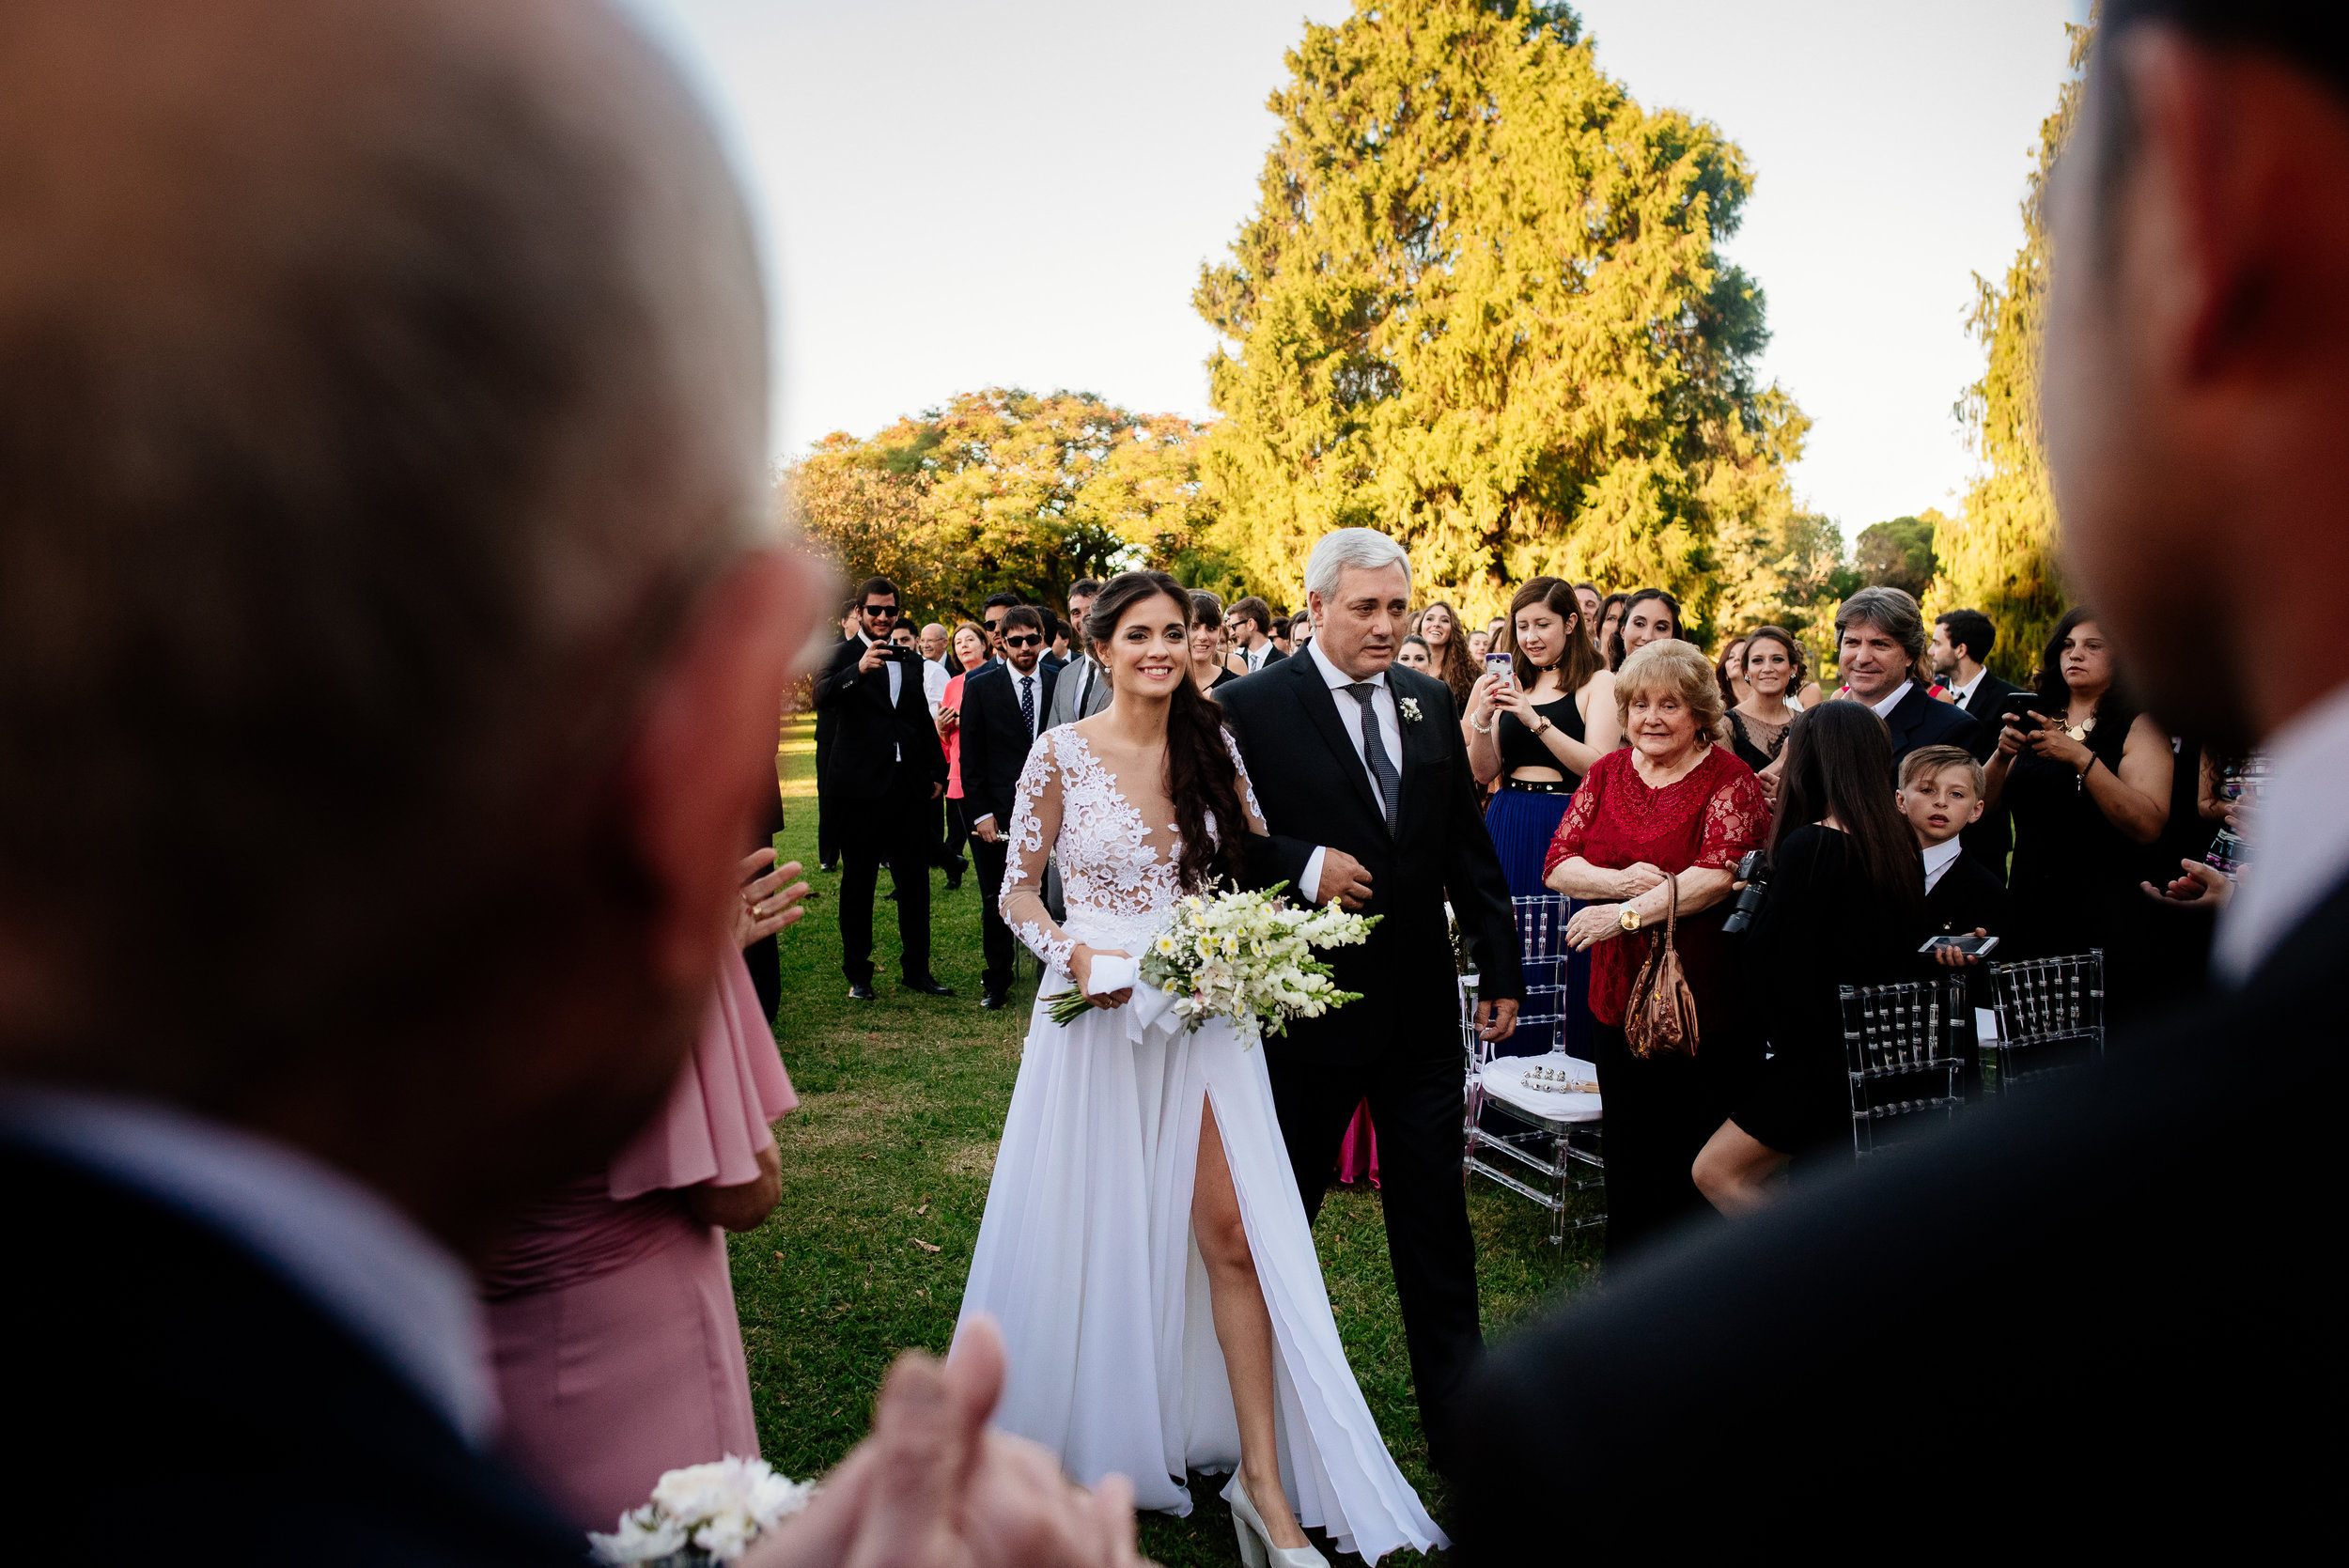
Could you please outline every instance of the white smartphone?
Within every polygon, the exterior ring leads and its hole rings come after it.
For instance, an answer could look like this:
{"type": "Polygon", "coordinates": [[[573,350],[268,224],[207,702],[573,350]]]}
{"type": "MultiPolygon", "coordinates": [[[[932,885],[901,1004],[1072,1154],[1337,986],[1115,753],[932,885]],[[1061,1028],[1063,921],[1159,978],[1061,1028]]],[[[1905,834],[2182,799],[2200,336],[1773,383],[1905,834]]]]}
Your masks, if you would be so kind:
{"type": "Polygon", "coordinates": [[[1492,652],[1484,657],[1486,673],[1497,675],[1505,682],[1514,682],[1514,671],[1512,656],[1504,652],[1492,652]]]}

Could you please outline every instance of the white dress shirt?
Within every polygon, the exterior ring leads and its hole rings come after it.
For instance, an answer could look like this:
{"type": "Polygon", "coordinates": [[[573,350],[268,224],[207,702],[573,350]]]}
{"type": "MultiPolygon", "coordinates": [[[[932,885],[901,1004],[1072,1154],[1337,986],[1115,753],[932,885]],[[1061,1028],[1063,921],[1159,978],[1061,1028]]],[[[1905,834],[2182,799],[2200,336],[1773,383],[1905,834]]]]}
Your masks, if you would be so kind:
{"type": "Polygon", "coordinates": [[[1268,638],[1261,646],[1242,649],[1242,656],[1252,674],[1260,671],[1274,645],[1268,638]]]}
{"type": "MultiPolygon", "coordinates": [[[[1330,691],[1336,709],[1369,782],[1374,800],[1383,800],[1376,775],[1371,771],[1363,749],[1362,708],[1348,688],[1359,683],[1324,657],[1317,642],[1309,643],[1305,651],[1330,691]]],[[[1398,780],[1403,767],[1398,711],[1384,670],[1367,678],[1376,691],[1371,703],[1377,716],[1382,746],[1392,763],[1398,780]]],[[[1318,902],[1320,877],[1328,848],[1316,847],[1299,877],[1299,894],[1308,902],[1318,902]]]]}
{"type": "Polygon", "coordinates": [[[1871,705],[1872,710],[1880,718],[1889,722],[1891,713],[1916,684],[1911,678],[1903,682],[1900,687],[1880,702],[1871,705]]]}
{"type": "Polygon", "coordinates": [[[942,660],[925,660],[923,676],[926,701],[934,719],[938,717],[944,702],[944,694],[951,678],[945,671],[942,660]]]}
{"type": "Polygon", "coordinates": [[[1926,893],[1930,894],[1949,869],[1960,857],[1963,851],[1961,840],[1955,836],[1942,843],[1924,847],[1922,853],[1926,893]]]}
{"type": "MultiPolygon", "coordinates": [[[[118,1182],[217,1231],[257,1258],[383,1360],[475,1450],[493,1436],[499,1415],[474,1281],[462,1263],[390,1203],[340,1172],[285,1145],[153,1102],[73,1091],[13,1088],[0,1092],[0,1128],[9,1139],[118,1182]]],[[[191,1281],[163,1281],[165,1290],[189,1287],[191,1281]]]]}
{"type": "Polygon", "coordinates": [[[2341,810],[2342,780],[2349,775],[2349,686],[2343,686],[2284,727],[2263,748],[2270,757],[2267,777],[2251,809],[2256,830],[2250,861],[2244,870],[2235,894],[2219,919],[2214,956],[2217,975],[2229,986],[2241,986],[2349,872],[2349,814],[2341,810]]]}
{"type": "Polygon", "coordinates": [[[1958,706],[1968,707],[1987,673],[1986,669],[1978,669],[1972,679],[1960,686],[1953,686],[1950,689],[1958,706]]]}
{"type": "MultiPolygon", "coordinates": [[[[883,665],[888,684],[889,705],[893,714],[899,699],[903,678],[900,660],[894,658],[885,660],[883,665]]],[[[874,646],[878,641],[860,630],[858,639],[868,647],[874,646]]],[[[894,746],[893,756],[895,761],[902,761],[902,746],[894,746]]]]}

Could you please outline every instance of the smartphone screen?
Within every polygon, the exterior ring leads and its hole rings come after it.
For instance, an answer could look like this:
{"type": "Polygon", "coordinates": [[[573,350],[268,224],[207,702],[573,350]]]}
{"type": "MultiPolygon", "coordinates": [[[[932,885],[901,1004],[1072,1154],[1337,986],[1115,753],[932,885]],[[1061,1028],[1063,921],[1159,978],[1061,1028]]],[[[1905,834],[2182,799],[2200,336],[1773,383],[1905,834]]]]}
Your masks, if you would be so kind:
{"type": "Polygon", "coordinates": [[[1952,948],[1965,955],[1972,956],[1984,956],[1999,946],[1999,939],[1996,936],[1978,939],[1970,935],[1963,936],[1944,935],[1930,938],[1917,950],[1921,954],[1930,954],[1941,948],[1952,948]]]}

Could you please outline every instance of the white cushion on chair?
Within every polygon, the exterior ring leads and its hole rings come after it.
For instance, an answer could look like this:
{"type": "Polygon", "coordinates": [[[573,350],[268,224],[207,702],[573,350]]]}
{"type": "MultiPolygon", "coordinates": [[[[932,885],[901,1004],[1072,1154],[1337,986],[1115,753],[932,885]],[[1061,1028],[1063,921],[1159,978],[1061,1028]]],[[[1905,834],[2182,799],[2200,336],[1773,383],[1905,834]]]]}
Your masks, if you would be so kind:
{"type": "Polygon", "coordinates": [[[1528,1069],[1538,1066],[1563,1073],[1573,1079],[1595,1081],[1595,1066],[1589,1062],[1554,1052],[1541,1056],[1497,1057],[1479,1069],[1478,1077],[1486,1094],[1518,1110],[1552,1122],[1585,1123],[1602,1119],[1602,1096],[1595,1093],[1557,1093],[1532,1087],[1524,1081],[1528,1069]]]}

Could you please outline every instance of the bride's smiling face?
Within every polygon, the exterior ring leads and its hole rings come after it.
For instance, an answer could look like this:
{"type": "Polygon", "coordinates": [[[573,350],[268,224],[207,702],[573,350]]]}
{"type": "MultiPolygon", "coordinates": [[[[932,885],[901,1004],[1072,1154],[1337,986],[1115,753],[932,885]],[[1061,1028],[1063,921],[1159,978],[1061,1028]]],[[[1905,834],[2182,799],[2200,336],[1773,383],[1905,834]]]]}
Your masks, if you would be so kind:
{"type": "Polygon", "coordinates": [[[1120,616],[1109,641],[1097,648],[1097,657],[1110,673],[1113,692],[1131,693],[1145,700],[1167,700],[1179,680],[1190,677],[1190,604],[1164,595],[1155,595],[1130,604],[1120,616]]]}

